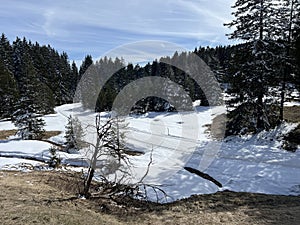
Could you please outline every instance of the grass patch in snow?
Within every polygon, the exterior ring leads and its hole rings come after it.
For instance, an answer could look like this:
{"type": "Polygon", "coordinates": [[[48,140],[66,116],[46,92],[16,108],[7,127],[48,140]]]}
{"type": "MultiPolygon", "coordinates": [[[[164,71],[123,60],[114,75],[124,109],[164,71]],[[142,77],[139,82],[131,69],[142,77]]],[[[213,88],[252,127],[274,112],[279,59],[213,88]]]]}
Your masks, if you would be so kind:
{"type": "Polygon", "coordinates": [[[295,123],[299,123],[297,127],[290,131],[284,138],[285,141],[282,147],[287,150],[295,152],[300,144],[300,106],[291,106],[289,107],[285,107],[284,110],[284,119],[288,122],[295,123]]]}
{"type": "Polygon", "coordinates": [[[300,106],[291,106],[289,107],[284,107],[284,118],[287,122],[298,123],[300,122],[300,106]]]}
{"type": "MultiPolygon", "coordinates": [[[[212,137],[214,139],[221,140],[224,136],[224,124],[227,121],[226,114],[221,114],[213,118],[213,123],[211,124],[206,124],[205,127],[207,127],[206,133],[209,133],[212,137]]],[[[286,122],[295,123],[300,123],[300,106],[287,106],[285,107],[284,108],[284,119],[286,122]]],[[[291,137],[294,141],[295,137],[299,137],[300,131],[300,124],[298,127],[291,131],[291,137]]],[[[297,139],[299,139],[298,144],[300,144],[300,138],[297,139]]]]}
{"type": "Polygon", "coordinates": [[[10,136],[12,136],[16,134],[17,130],[13,129],[14,130],[0,130],[0,140],[5,140],[10,136]]]}
{"type": "Polygon", "coordinates": [[[284,137],[284,141],[285,141],[282,147],[287,150],[290,151],[295,152],[300,144],[300,123],[297,127],[292,130],[284,137]]]}
{"type": "Polygon", "coordinates": [[[42,139],[48,139],[52,137],[56,136],[62,133],[61,131],[46,131],[43,135],[42,139]]]}
{"type": "MultiPolygon", "coordinates": [[[[0,130],[0,140],[6,140],[11,136],[15,135],[17,131],[18,130],[15,129],[11,130],[0,130]]],[[[56,136],[62,133],[60,132],[62,131],[45,131],[45,133],[43,135],[42,139],[48,139],[54,136],[56,136]]]]}

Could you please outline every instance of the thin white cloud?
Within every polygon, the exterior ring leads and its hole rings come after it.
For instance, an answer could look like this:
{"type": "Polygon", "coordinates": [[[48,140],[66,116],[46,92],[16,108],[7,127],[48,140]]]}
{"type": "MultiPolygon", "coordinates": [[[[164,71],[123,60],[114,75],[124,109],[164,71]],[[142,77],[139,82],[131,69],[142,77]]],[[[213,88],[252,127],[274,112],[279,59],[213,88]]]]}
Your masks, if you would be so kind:
{"type": "Polygon", "coordinates": [[[123,58],[126,63],[131,63],[136,64],[140,63],[151,62],[158,59],[162,56],[172,56],[175,52],[175,51],[179,52],[188,51],[188,49],[170,42],[160,41],[159,40],[155,41],[141,41],[123,45],[115,48],[103,54],[103,56],[114,58],[118,57],[119,58],[123,58]]]}
{"type": "Polygon", "coordinates": [[[69,24],[78,25],[87,25],[97,27],[102,27],[119,30],[125,30],[129,32],[159,35],[174,35],[180,37],[188,36],[189,37],[197,37],[199,33],[203,33],[207,30],[211,30],[214,28],[222,28],[222,24],[230,16],[227,9],[226,12],[229,15],[225,18],[223,8],[229,8],[229,4],[224,7],[224,3],[220,1],[213,4],[217,9],[210,9],[211,1],[184,1],[180,0],[168,1],[159,1],[155,0],[149,1],[142,1],[130,0],[125,2],[120,0],[113,0],[109,1],[86,1],[75,4],[68,4],[64,1],[54,7],[46,8],[44,13],[45,21],[44,28],[48,34],[56,34],[58,30],[65,34],[64,30],[69,24]]]}
{"type": "Polygon", "coordinates": [[[222,26],[224,22],[228,22],[231,18],[231,6],[234,0],[163,0],[129,0],[125,1],[121,0],[98,1],[92,0],[79,1],[73,0],[49,0],[39,1],[29,0],[27,1],[15,0],[13,1],[7,1],[0,10],[0,25],[5,27],[2,31],[12,36],[22,36],[22,35],[35,37],[38,42],[52,42],[68,52],[76,51],[79,54],[81,47],[83,52],[96,48],[94,54],[100,55],[114,47],[131,42],[153,39],[158,39],[164,41],[173,41],[186,47],[194,46],[199,43],[207,44],[224,44],[228,43],[225,33],[228,33],[228,29],[222,26]]]}

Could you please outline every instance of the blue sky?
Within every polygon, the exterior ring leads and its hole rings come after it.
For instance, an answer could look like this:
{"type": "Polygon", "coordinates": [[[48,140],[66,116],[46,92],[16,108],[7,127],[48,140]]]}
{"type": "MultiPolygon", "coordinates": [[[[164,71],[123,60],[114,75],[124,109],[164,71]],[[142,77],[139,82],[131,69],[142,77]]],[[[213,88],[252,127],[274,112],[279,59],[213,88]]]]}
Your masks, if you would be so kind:
{"type": "Polygon", "coordinates": [[[49,44],[60,52],[64,51],[68,53],[70,60],[81,61],[85,55],[90,54],[95,58],[102,56],[119,46],[137,42],[153,40],[169,42],[179,45],[186,49],[191,50],[198,46],[214,46],[222,44],[232,44],[225,35],[229,30],[223,26],[223,22],[228,22],[232,19],[230,6],[234,4],[234,0],[112,0],[84,0],[80,1],[72,0],[0,0],[0,24],[1,30],[12,42],[16,36],[25,37],[33,42],[37,41],[41,44],[49,44]]]}

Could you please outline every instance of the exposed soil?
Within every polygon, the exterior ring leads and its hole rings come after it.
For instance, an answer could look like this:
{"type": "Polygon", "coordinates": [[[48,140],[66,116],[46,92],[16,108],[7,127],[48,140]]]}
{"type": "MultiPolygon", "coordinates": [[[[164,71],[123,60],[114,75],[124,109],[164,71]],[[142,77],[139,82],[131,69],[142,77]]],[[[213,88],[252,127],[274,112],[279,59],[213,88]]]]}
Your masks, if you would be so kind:
{"type": "Polygon", "coordinates": [[[259,194],[226,192],[220,192],[215,194],[195,196],[168,204],[147,203],[129,199],[121,199],[114,201],[109,199],[97,198],[88,200],[84,199],[79,199],[77,196],[81,183],[79,178],[79,174],[72,172],[61,172],[57,171],[49,172],[31,172],[27,173],[21,172],[0,171],[0,224],[87,224],[91,225],[96,224],[186,224],[283,224],[296,225],[300,224],[300,196],[280,196],[259,194]]]}
{"type": "Polygon", "coordinates": [[[44,140],[46,140],[54,136],[56,136],[62,133],[61,131],[45,131],[42,138],[44,140]]]}
{"type": "Polygon", "coordinates": [[[300,122],[300,106],[293,106],[289,107],[284,107],[284,119],[288,122],[293,122],[295,123],[300,122]]]}
{"type": "MultiPolygon", "coordinates": [[[[18,131],[14,129],[12,130],[0,130],[0,140],[5,140],[10,136],[15,135],[17,132],[18,131]]],[[[45,139],[45,140],[50,138],[51,137],[59,135],[62,132],[60,131],[45,131],[42,138],[45,139]]]]}
{"type": "Polygon", "coordinates": [[[17,130],[0,130],[0,140],[6,140],[8,137],[16,134],[17,130]]]}
{"type": "Polygon", "coordinates": [[[284,110],[284,119],[288,122],[298,123],[298,126],[287,134],[284,138],[285,141],[282,147],[287,150],[290,151],[296,151],[296,150],[300,144],[300,106],[292,106],[290,107],[285,107],[284,110]]]}

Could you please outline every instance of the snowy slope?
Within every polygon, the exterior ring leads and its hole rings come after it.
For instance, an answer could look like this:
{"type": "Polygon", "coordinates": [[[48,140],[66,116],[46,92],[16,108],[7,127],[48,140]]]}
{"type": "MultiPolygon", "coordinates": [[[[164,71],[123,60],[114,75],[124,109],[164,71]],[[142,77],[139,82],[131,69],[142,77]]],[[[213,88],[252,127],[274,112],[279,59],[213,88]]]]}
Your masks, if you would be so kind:
{"type": "MultiPolygon", "coordinates": [[[[221,190],[246,191],[272,194],[295,195],[300,195],[300,150],[293,153],[280,149],[280,142],[275,138],[293,128],[294,124],[285,124],[272,131],[259,134],[254,136],[229,138],[222,142],[213,140],[206,131],[207,125],[211,123],[213,118],[225,110],[219,107],[214,108],[198,107],[195,111],[181,114],[173,113],[151,113],[141,116],[130,116],[126,118],[128,129],[126,140],[127,145],[136,150],[142,151],[146,154],[139,156],[132,156],[131,160],[134,166],[133,173],[133,181],[139,180],[145,172],[150,159],[151,151],[153,160],[147,177],[145,181],[152,184],[163,185],[164,190],[174,199],[190,196],[192,194],[211,193],[221,190]],[[184,166],[192,167],[209,174],[223,184],[223,188],[219,188],[214,184],[184,170],[184,166]]],[[[0,168],[8,168],[7,164],[29,163],[37,165],[37,162],[17,158],[27,156],[44,160],[49,158],[49,149],[51,145],[45,142],[35,141],[7,140],[9,141],[0,141],[0,156],[18,157],[15,159],[0,157],[0,168]]],[[[95,114],[88,111],[84,111],[79,104],[68,104],[56,108],[56,113],[44,117],[46,124],[46,130],[64,130],[69,114],[75,114],[82,122],[84,127],[94,122],[95,114]]],[[[81,150],[81,154],[58,153],[65,164],[80,166],[86,166],[86,152],[81,150]]],[[[11,122],[0,122],[0,130],[13,129],[11,122]]],[[[64,142],[63,133],[50,139],[59,142],[64,142]]],[[[89,140],[93,140],[93,132],[87,132],[89,140]]],[[[101,117],[105,118],[106,114],[104,112],[101,117]]]]}

